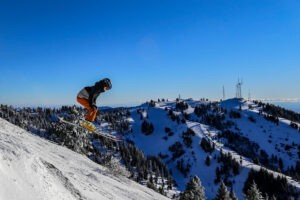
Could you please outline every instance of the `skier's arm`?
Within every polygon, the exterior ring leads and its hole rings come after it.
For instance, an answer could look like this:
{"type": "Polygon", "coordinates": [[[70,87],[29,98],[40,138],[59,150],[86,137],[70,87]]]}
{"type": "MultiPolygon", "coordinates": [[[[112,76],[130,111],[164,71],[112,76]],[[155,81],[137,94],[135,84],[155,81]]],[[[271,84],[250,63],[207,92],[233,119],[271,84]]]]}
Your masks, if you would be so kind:
{"type": "Polygon", "coordinates": [[[100,93],[100,91],[99,91],[95,88],[92,94],[89,99],[89,103],[91,107],[92,108],[97,109],[96,101],[100,93]]]}
{"type": "Polygon", "coordinates": [[[91,107],[92,108],[97,109],[96,101],[101,92],[103,92],[103,84],[102,86],[101,82],[97,82],[93,88],[92,93],[91,91],[91,95],[89,99],[89,103],[91,107]]]}
{"type": "Polygon", "coordinates": [[[96,101],[95,94],[94,94],[90,96],[89,99],[89,104],[91,108],[97,107],[96,106],[96,101]]]}

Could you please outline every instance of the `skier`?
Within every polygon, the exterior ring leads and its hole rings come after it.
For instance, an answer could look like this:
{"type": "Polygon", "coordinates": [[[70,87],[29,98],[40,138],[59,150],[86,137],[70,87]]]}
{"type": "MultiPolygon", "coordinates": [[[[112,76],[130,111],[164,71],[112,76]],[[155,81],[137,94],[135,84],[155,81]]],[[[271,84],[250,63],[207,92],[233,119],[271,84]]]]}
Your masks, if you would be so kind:
{"type": "Polygon", "coordinates": [[[105,78],[101,80],[97,82],[96,82],[94,86],[86,87],[84,88],[78,93],[77,98],[77,102],[78,102],[85,107],[88,111],[86,117],[83,121],[81,125],[85,128],[91,131],[95,131],[96,129],[95,125],[93,123],[96,117],[98,110],[98,108],[96,104],[96,101],[99,95],[104,92],[111,89],[112,85],[110,79],[106,78],[105,78]]]}

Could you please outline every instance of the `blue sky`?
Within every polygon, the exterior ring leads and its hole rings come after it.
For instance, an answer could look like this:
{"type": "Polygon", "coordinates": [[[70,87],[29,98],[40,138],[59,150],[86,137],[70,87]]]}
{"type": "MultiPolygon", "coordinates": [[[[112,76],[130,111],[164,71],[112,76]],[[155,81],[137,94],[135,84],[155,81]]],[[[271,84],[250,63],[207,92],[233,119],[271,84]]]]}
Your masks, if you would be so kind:
{"type": "Polygon", "coordinates": [[[161,97],[174,99],[180,94],[184,97],[222,99],[222,88],[224,84],[227,98],[235,95],[235,85],[239,77],[244,79],[243,94],[247,98],[249,89],[253,98],[300,98],[300,2],[295,0],[225,0],[221,1],[213,0],[167,0],[105,1],[59,0],[27,1],[1,0],[0,8],[0,103],[18,105],[47,105],[74,104],[77,93],[84,86],[93,85],[96,81],[105,77],[111,78],[114,89],[100,96],[99,105],[123,104],[137,103],[161,97]]]}

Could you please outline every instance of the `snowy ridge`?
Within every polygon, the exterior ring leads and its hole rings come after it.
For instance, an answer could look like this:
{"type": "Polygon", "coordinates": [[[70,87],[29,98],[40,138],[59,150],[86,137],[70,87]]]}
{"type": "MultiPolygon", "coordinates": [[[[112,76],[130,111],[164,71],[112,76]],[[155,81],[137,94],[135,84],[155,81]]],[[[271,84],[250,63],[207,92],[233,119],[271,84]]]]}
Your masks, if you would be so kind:
{"type": "MultiPolygon", "coordinates": [[[[241,156],[234,151],[224,146],[225,145],[212,139],[210,139],[212,138],[208,135],[212,133],[207,130],[208,126],[205,125],[192,122],[188,122],[188,127],[192,128],[195,132],[200,138],[204,137],[210,141],[215,144],[216,150],[220,151],[222,149],[223,152],[226,153],[231,153],[233,157],[236,161],[240,161],[240,158],[241,156]]],[[[259,171],[261,167],[261,166],[254,164],[250,161],[249,160],[249,159],[242,156],[242,160],[243,162],[242,166],[246,168],[255,169],[253,170],[259,171]]],[[[291,179],[292,178],[281,173],[275,172],[266,168],[263,168],[270,172],[271,174],[272,172],[275,177],[280,176],[284,177],[288,179],[289,183],[295,186],[300,189],[300,183],[297,182],[291,179]]]]}
{"type": "Polygon", "coordinates": [[[234,151],[224,146],[225,145],[221,143],[211,139],[212,138],[208,135],[209,131],[207,130],[207,126],[202,124],[188,122],[188,126],[194,130],[198,137],[199,136],[200,138],[204,137],[210,141],[215,144],[216,150],[219,151],[222,149],[223,153],[231,153],[231,154],[236,161],[240,161],[240,158],[242,158],[242,167],[257,170],[255,171],[259,171],[262,168],[273,174],[275,178],[276,177],[279,176],[287,178],[289,184],[293,185],[300,190],[300,183],[293,180],[292,178],[281,173],[275,172],[264,167],[258,166],[260,165],[255,164],[248,159],[238,154],[234,151]]]}
{"type": "Polygon", "coordinates": [[[19,128],[0,118],[0,199],[6,200],[21,200],[28,199],[33,200],[38,199],[51,200],[55,199],[64,200],[76,199],[89,200],[107,199],[124,200],[162,200],[167,198],[122,176],[117,177],[112,175],[107,168],[101,166],[93,162],[84,156],[76,153],[64,147],[52,143],[31,134],[19,128]]]}

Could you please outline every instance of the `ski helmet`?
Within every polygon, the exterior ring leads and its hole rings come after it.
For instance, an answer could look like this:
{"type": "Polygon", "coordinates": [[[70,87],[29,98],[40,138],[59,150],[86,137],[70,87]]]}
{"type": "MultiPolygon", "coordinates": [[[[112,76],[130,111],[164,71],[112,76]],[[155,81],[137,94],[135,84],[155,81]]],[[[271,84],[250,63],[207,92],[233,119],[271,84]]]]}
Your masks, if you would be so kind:
{"type": "Polygon", "coordinates": [[[105,87],[106,87],[110,90],[112,88],[112,84],[109,78],[106,78],[102,80],[103,83],[105,87]]]}

